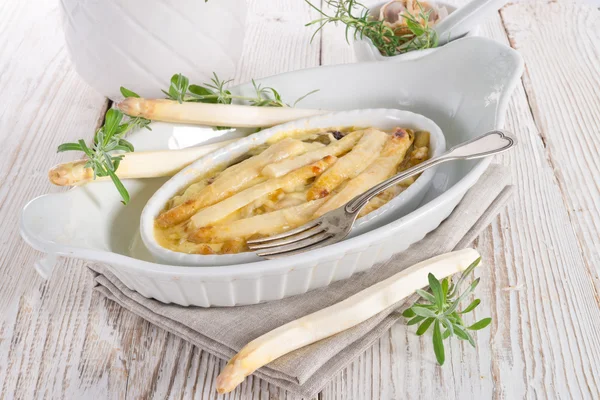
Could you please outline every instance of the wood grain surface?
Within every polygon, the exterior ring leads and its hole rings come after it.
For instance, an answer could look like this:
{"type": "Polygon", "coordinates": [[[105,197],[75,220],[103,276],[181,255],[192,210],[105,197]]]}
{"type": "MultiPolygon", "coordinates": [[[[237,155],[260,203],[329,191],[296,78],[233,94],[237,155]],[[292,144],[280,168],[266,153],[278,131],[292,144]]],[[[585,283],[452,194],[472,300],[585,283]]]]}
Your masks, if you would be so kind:
{"type": "MultiPolygon", "coordinates": [[[[399,322],[367,352],[344,370],[318,396],[324,399],[436,399],[600,398],[600,187],[600,11],[584,4],[530,0],[508,5],[482,25],[481,34],[517,48],[526,62],[526,72],[512,99],[505,125],[521,139],[517,150],[496,159],[510,167],[518,191],[513,202],[475,242],[487,265],[476,273],[483,278],[478,290],[482,302],[476,317],[493,316],[493,327],[476,334],[477,349],[452,341],[446,366],[436,366],[429,337],[417,338],[412,330],[399,322]]],[[[107,101],[79,79],[69,61],[60,26],[59,4],[56,0],[0,1],[0,227],[0,394],[0,399],[29,398],[110,398],[295,399],[293,395],[252,377],[231,394],[217,397],[213,383],[224,362],[155,327],[91,292],[91,278],[80,260],[61,260],[49,282],[41,279],[32,267],[41,255],[27,246],[18,236],[18,216],[24,204],[33,197],[62,189],[50,186],[46,174],[50,165],[77,155],[56,155],[57,144],[91,136],[105,114],[107,101]]],[[[352,48],[345,43],[342,27],[328,27],[310,43],[312,32],[303,25],[317,15],[301,0],[251,0],[248,33],[236,82],[324,64],[353,62],[352,48]]]]}

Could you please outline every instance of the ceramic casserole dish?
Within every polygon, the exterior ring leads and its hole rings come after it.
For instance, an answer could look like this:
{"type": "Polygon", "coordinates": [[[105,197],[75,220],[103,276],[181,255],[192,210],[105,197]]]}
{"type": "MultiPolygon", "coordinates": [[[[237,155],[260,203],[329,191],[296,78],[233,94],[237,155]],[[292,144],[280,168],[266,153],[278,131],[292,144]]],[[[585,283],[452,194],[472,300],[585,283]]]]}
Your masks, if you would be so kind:
{"type": "MultiPolygon", "coordinates": [[[[140,224],[141,237],[146,247],[158,261],[172,265],[205,266],[230,265],[261,261],[260,257],[250,251],[237,254],[207,255],[176,252],[162,247],[157,241],[155,235],[155,220],[169,200],[198,179],[222,165],[229,165],[240,156],[272,139],[290,132],[353,126],[374,128],[389,131],[397,127],[430,132],[430,157],[439,156],[446,150],[445,139],[442,131],[434,122],[423,116],[408,111],[387,109],[364,109],[334,113],[313,117],[300,119],[252,134],[201,158],[181,171],[161,187],[150,199],[142,212],[140,224]]],[[[386,204],[356,221],[351,235],[354,236],[390,222],[413,211],[420,204],[431,184],[436,168],[431,168],[423,173],[413,184],[386,204]]]]}

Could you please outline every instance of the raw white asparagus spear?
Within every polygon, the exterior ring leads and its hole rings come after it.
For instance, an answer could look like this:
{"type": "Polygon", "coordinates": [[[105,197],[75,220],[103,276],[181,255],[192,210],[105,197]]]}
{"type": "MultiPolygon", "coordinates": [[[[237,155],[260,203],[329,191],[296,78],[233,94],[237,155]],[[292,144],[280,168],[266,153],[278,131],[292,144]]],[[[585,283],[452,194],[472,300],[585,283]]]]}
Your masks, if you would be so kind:
{"type": "Polygon", "coordinates": [[[228,104],[211,104],[195,102],[185,102],[181,103],[172,100],[158,99],[127,98],[116,106],[126,114],[133,117],[142,117],[157,121],[196,124],[201,125],[256,128],[272,126],[302,118],[325,114],[328,111],[309,109],[303,109],[288,107],[262,107],[228,104]]]}
{"type": "MultiPolygon", "coordinates": [[[[178,150],[171,150],[125,153],[116,173],[120,179],[132,178],[150,178],[171,176],[201,157],[236,140],[234,139],[216,143],[178,150]]],[[[86,160],[76,160],[76,161],[55,165],[48,173],[49,179],[53,184],[61,186],[69,186],[82,184],[94,180],[92,168],[85,168],[86,160]]],[[[97,177],[96,180],[110,180],[110,177],[97,177]]]]}
{"type": "Polygon", "coordinates": [[[221,220],[230,214],[259,198],[281,189],[288,191],[294,188],[312,178],[318,176],[336,161],[336,157],[328,156],[312,164],[301,168],[281,177],[268,180],[264,182],[246,189],[218,203],[202,209],[191,218],[192,228],[196,229],[213,224],[221,220]]]}
{"type": "Polygon", "coordinates": [[[249,375],[257,369],[290,352],[355,326],[409,296],[419,289],[428,285],[428,274],[433,273],[438,280],[465,270],[480,255],[475,249],[464,249],[435,257],[412,266],[336,304],[286,324],[257,338],[248,344],[236,355],[231,359],[217,378],[217,392],[224,393],[232,391],[249,375]]]}

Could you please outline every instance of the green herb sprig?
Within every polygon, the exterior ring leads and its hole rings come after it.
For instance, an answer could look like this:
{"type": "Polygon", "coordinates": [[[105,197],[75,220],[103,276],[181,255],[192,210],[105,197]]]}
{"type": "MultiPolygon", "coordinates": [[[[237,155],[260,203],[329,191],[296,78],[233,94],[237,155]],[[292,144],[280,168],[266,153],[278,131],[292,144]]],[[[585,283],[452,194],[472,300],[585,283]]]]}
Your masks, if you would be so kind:
{"type": "Polygon", "coordinates": [[[355,39],[369,38],[384,56],[393,56],[411,51],[437,47],[438,43],[437,33],[430,24],[430,17],[432,10],[425,11],[420,3],[416,2],[419,8],[418,16],[407,11],[401,15],[406,20],[406,25],[411,34],[398,34],[383,22],[370,16],[368,8],[355,0],[327,0],[323,2],[333,9],[332,13],[327,13],[313,4],[308,0],[304,0],[319,13],[321,17],[306,24],[306,26],[318,26],[312,38],[328,24],[333,23],[341,23],[346,25],[346,39],[348,43],[351,36],[355,39]]]}
{"type": "Polygon", "coordinates": [[[93,169],[94,179],[98,176],[102,177],[109,176],[115,185],[121,196],[123,204],[127,204],[130,199],[129,194],[122,182],[115,173],[123,157],[123,153],[134,152],[134,146],[129,142],[123,138],[126,133],[135,128],[146,128],[150,130],[149,124],[149,120],[142,118],[130,118],[123,122],[124,114],[120,111],[116,109],[111,109],[106,113],[104,125],[96,131],[92,144],[89,147],[82,138],[76,143],[65,143],[58,146],[57,152],[74,151],[83,151],[89,159],[84,167],[93,169]],[[119,152],[115,156],[115,152],[119,152]]]}
{"type": "Polygon", "coordinates": [[[464,271],[455,285],[449,277],[439,281],[431,272],[428,277],[430,287],[429,291],[417,290],[417,294],[422,298],[403,312],[403,316],[409,319],[407,325],[419,325],[415,334],[421,336],[433,326],[433,345],[436,358],[439,364],[443,366],[445,359],[444,340],[452,336],[456,336],[461,340],[467,341],[475,348],[475,342],[469,331],[475,331],[487,327],[491,322],[491,318],[484,318],[467,327],[461,317],[465,314],[471,312],[481,303],[480,299],[474,299],[463,311],[459,310],[459,306],[475,289],[479,283],[480,278],[475,279],[464,292],[459,294],[460,288],[468,276],[479,264],[482,259],[478,258],[464,271]]]}
{"type": "Polygon", "coordinates": [[[174,75],[171,79],[171,84],[168,91],[163,91],[168,99],[174,100],[180,102],[196,102],[226,104],[231,104],[233,100],[248,102],[250,106],[263,107],[294,107],[299,102],[308,96],[319,90],[314,90],[304,95],[298,99],[291,105],[284,103],[279,92],[271,87],[264,87],[252,80],[252,82],[255,92],[255,97],[237,95],[233,95],[226,87],[232,80],[221,80],[214,72],[211,81],[202,85],[189,85],[189,79],[181,74],[174,75]]]}

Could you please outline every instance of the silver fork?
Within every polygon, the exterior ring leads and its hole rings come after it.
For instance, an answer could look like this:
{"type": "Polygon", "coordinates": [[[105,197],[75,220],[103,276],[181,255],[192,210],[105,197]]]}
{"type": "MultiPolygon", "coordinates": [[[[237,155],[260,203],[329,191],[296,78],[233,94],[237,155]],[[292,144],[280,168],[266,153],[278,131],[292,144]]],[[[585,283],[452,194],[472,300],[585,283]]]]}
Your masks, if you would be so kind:
{"type": "Polygon", "coordinates": [[[516,144],[516,138],[510,133],[500,130],[493,130],[471,140],[458,145],[441,155],[430,159],[404,171],[376,185],[367,191],[351,200],[343,206],[327,213],[319,218],[297,228],[274,236],[248,241],[248,247],[262,257],[270,259],[285,257],[305,252],[332,244],[343,240],[350,232],[355,221],[362,208],[372,199],[385,190],[406,179],[441,163],[454,160],[482,158],[508,150],[516,144]]]}

